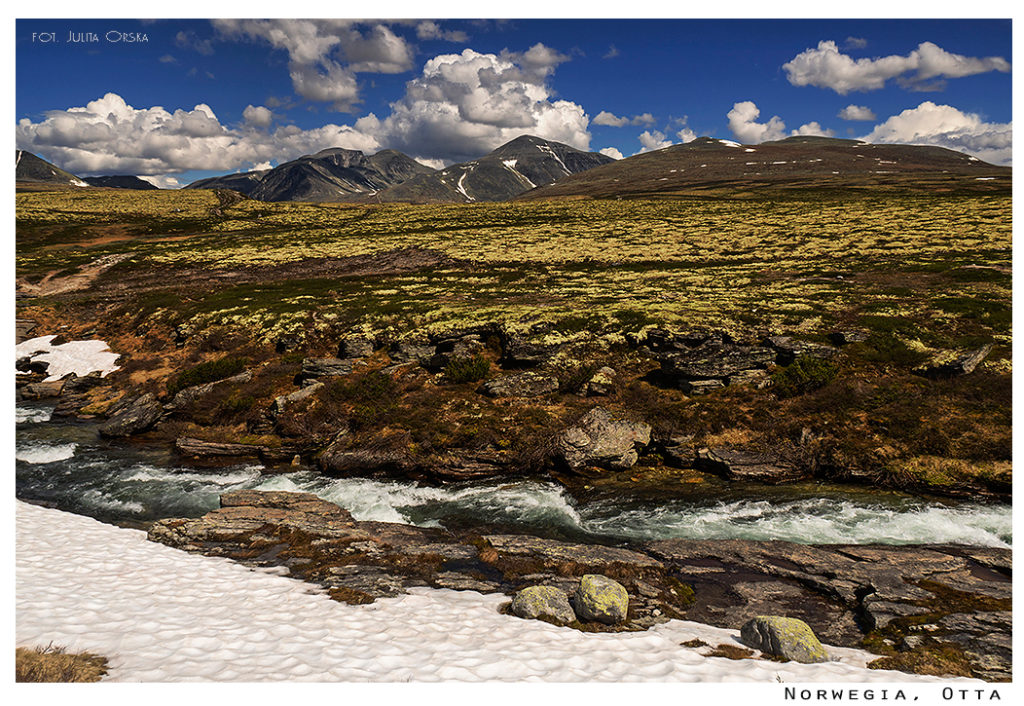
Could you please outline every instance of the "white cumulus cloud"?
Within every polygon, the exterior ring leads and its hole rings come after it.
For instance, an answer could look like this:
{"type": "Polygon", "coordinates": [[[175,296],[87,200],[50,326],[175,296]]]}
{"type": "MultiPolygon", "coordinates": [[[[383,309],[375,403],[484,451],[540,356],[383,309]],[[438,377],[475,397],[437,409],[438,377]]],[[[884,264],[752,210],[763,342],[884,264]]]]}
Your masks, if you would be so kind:
{"type": "Polygon", "coordinates": [[[985,161],[997,164],[1010,164],[1012,160],[1012,123],[987,123],[977,114],[963,112],[953,106],[936,104],[927,100],[915,108],[907,109],[875,126],[871,133],[860,139],[870,142],[935,145],[967,153],[985,161]]]}
{"type": "Polygon", "coordinates": [[[647,126],[653,125],[656,121],[655,117],[649,112],[637,115],[631,118],[624,116],[620,117],[608,111],[601,111],[592,121],[594,125],[599,125],[615,127],[621,127],[629,125],[640,126],[642,125],[647,126]]]}
{"type": "Polygon", "coordinates": [[[642,133],[637,137],[643,147],[635,154],[640,154],[665,148],[673,144],[672,140],[667,138],[665,134],[657,130],[649,130],[642,133]]]}
{"type": "Polygon", "coordinates": [[[611,147],[607,147],[599,150],[599,153],[617,160],[623,159],[623,155],[617,148],[611,147]]]}
{"type": "Polygon", "coordinates": [[[773,116],[765,123],[757,122],[760,110],[753,101],[736,102],[727,115],[729,128],[740,142],[747,144],[756,144],[761,142],[777,140],[786,137],[785,125],[782,119],[777,116],[773,116]]]}
{"type": "Polygon", "coordinates": [[[841,110],[836,116],[842,119],[852,121],[871,121],[877,119],[876,113],[866,106],[859,106],[854,104],[850,104],[841,110]]]}
{"type": "Polygon", "coordinates": [[[825,129],[816,121],[812,121],[812,122],[802,125],[798,129],[792,130],[790,134],[794,136],[800,135],[807,136],[826,136],[830,137],[835,135],[835,131],[831,129],[825,129]]]}
{"type": "Polygon", "coordinates": [[[273,119],[273,114],[268,108],[261,106],[254,106],[250,104],[243,111],[243,117],[246,123],[254,127],[263,128],[269,127],[273,119]]]}
{"type": "Polygon", "coordinates": [[[924,42],[907,55],[891,55],[883,57],[855,59],[841,52],[834,40],[822,40],[816,48],[809,48],[782,66],[790,83],[797,86],[814,86],[831,89],[842,95],[855,91],[881,90],[889,79],[899,78],[902,86],[915,90],[933,90],[941,87],[943,79],[956,78],[993,71],[1009,72],[1010,63],[1000,57],[975,58],[948,52],[931,42],[924,42]],[[924,83],[931,80],[938,80],[938,83],[924,83]]]}

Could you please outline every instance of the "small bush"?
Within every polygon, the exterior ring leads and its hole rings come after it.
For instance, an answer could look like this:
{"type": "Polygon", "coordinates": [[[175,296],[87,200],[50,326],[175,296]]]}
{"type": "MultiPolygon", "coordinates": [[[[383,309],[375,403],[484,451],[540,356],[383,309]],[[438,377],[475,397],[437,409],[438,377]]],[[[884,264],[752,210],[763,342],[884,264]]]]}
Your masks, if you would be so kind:
{"type": "Polygon", "coordinates": [[[777,395],[782,398],[795,397],[824,387],[833,381],[838,373],[838,366],[830,361],[811,357],[799,357],[791,364],[772,376],[773,387],[777,395]]]}
{"type": "Polygon", "coordinates": [[[179,374],[168,383],[167,392],[172,395],[185,388],[226,379],[243,371],[248,361],[242,358],[228,357],[217,360],[201,363],[179,374]]]}
{"type": "Polygon", "coordinates": [[[103,657],[88,653],[66,654],[63,647],[56,647],[51,644],[46,647],[16,649],[16,682],[48,683],[59,682],[97,682],[107,673],[107,660],[103,657]]]}
{"type": "Polygon", "coordinates": [[[375,371],[362,376],[339,380],[328,384],[321,396],[322,400],[327,408],[351,405],[351,423],[355,430],[375,426],[393,414],[398,408],[402,393],[400,387],[391,376],[383,372],[375,371]]]}
{"type": "Polygon", "coordinates": [[[477,382],[483,380],[490,371],[490,362],[480,354],[470,357],[452,357],[444,370],[444,376],[447,381],[454,384],[477,382]]]}

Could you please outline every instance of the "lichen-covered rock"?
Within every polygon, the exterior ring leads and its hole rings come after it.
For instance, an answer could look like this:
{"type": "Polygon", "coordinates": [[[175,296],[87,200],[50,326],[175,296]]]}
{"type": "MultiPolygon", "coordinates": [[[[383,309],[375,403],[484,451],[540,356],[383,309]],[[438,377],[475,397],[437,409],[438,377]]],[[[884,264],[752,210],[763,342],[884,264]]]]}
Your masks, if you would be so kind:
{"type": "Polygon", "coordinates": [[[160,419],[164,412],[164,408],[152,393],[145,393],[126,402],[119,404],[113,409],[111,418],[99,428],[100,435],[106,437],[123,437],[142,432],[150,428],[160,419]]]}
{"type": "Polygon", "coordinates": [[[300,378],[307,379],[331,376],[342,376],[350,374],[352,372],[354,361],[349,359],[329,358],[307,358],[302,361],[302,366],[300,378]]]}
{"type": "Polygon", "coordinates": [[[824,359],[830,358],[837,353],[837,349],[831,346],[797,339],[787,336],[773,336],[765,339],[765,344],[776,350],[778,355],[777,362],[782,365],[788,365],[801,356],[824,359]]]}
{"type": "Polygon", "coordinates": [[[406,341],[400,341],[391,345],[389,352],[389,356],[392,362],[397,363],[408,363],[413,362],[422,364],[428,364],[435,355],[437,351],[435,346],[426,342],[406,341]]]}
{"type": "Polygon", "coordinates": [[[809,476],[805,471],[774,456],[748,451],[744,449],[731,447],[698,448],[695,464],[699,469],[719,474],[731,480],[743,480],[774,484],[800,480],[809,476]]]}
{"type": "Polygon", "coordinates": [[[817,663],[829,661],[829,657],[811,628],[800,619],[777,616],[758,616],[745,623],[741,629],[740,640],[744,645],[772,655],[803,663],[817,663]]]}
{"type": "Polygon", "coordinates": [[[480,386],[479,392],[490,397],[537,397],[557,390],[559,385],[557,378],[553,376],[530,371],[497,377],[487,381],[480,386]]]}
{"type": "Polygon", "coordinates": [[[275,418],[285,410],[288,405],[299,402],[311,396],[324,387],[324,383],[317,381],[294,392],[276,397],[269,410],[271,418],[275,418]]]}
{"type": "Polygon", "coordinates": [[[560,625],[567,625],[574,621],[576,617],[565,592],[555,587],[549,586],[531,586],[519,591],[514,598],[510,609],[513,614],[521,618],[532,619],[540,619],[560,625]]]}
{"type": "Polygon", "coordinates": [[[625,622],[628,613],[629,599],[627,591],[620,583],[600,574],[589,574],[583,576],[573,598],[573,606],[576,614],[581,621],[595,621],[610,625],[625,622]]]}
{"type": "Polygon", "coordinates": [[[612,394],[615,388],[615,379],[616,371],[610,367],[606,366],[599,369],[586,384],[585,393],[588,396],[606,396],[612,394]]]}
{"type": "Polygon", "coordinates": [[[969,374],[986,358],[993,348],[993,344],[989,343],[979,349],[958,353],[949,351],[938,354],[923,366],[916,368],[914,372],[925,377],[936,378],[951,377],[969,374]]]}
{"type": "Polygon", "coordinates": [[[373,354],[375,347],[374,341],[365,337],[350,337],[341,341],[339,345],[338,356],[343,359],[364,358],[373,354]]]}
{"type": "Polygon", "coordinates": [[[169,411],[179,410],[188,406],[220,387],[236,384],[242,384],[250,382],[254,375],[249,371],[243,371],[242,373],[217,381],[187,387],[177,392],[171,401],[164,407],[169,411]]]}
{"type": "Polygon", "coordinates": [[[590,466],[619,470],[631,468],[638,460],[637,448],[646,447],[650,442],[651,427],[644,423],[615,420],[607,410],[596,407],[581,418],[577,424],[566,429],[556,438],[555,453],[570,469],[577,470],[590,466]]]}

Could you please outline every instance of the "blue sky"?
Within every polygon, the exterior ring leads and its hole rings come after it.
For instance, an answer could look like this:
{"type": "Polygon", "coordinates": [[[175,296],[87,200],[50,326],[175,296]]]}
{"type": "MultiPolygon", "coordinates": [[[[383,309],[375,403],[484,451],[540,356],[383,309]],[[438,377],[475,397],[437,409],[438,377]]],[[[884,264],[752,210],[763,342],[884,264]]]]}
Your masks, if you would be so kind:
{"type": "Polygon", "coordinates": [[[962,150],[996,163],[1009,163],[1011,143],[1011,24],[1009,20],[598,20],[427,21],[159,20],[19,20],[16,25],[16,108],[18,144],[80,175],[122,173],[146,175],[161,185],[183,184],[203,176],[269,166],[330,146],[344,146],[369,152],[395,147],[434,166],[476,157],[525,132],[620,157],[707,135],[753,143],[799,133],[863,138],[873,141],[936,144],[962,150]],[[92,32],[99,41],[69,42],[69,34],[87,39],[92,32]],[[126,41],[133,32],[147,41],[126,41]]]}

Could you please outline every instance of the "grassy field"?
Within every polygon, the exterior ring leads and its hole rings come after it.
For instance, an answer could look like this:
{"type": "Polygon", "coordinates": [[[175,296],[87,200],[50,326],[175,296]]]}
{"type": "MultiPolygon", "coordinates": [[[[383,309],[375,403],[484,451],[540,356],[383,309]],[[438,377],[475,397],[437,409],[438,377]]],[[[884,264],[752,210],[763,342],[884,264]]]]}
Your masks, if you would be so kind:
{"type": "Polygon", "coordinates": [[[106,255],[130,256],[98,277],[95,292],[117,295],[115,284],[130,282],[129,292],[119,292],[124,313],[155,313],[204,327],[219,324],[249,327],[268,337],[304,331],[308,325],[396,334],[497,321],[525,331],[539,322],[550,324],[554,334],[570,336],[584,330],[620,333],[652,324],[720,328],[739,335],[751,327],[817,333],[837,325],[860,322],[896,328],[927,345],[953,337],[1009,334],[1011,237],[1009,197],[923,197],[808,201],[576,201],[462,205],[353,207],[329,204],[270,204],[244,200],[223,209],[212,191],[126,192],[106,190],[18,194],[18,275],[32,282],[50,273],[70,274],[106,255]],[[422,251],[440,255],[423,265],[401,254],[422,251]],[[345,276],[345,259],[364,259],[354,276],[345,276]],[[177,293],[188,293],[186,306],[162,306],[177,293]]]}
{"type": "MultiPolygon", "coordinates": [[[[258,411],[288,389],[303,355],[335,355],[338,339],[354,331],[390,341],[489,323],[537,343],[587,342],[593,363],[610,364],[620,373],[620,393],[607,404],[652,424],[658,434],[691,433],[696,444],[728,439],[792,449],[812,466],[868,470],[898,484],[953,485],[981,475],[1008,489],[1011,429],[1011,200],[1006,195],[792,196],[782,199],[568,200],[441,206],[268,203],[239,199],[229,192],[68,189],[17,193],[17,262],[20,314],[79,337],[100,337],[128,356],[129,382],[162,391],[182,368],[228,354],[273,364],[255,387],[234,391],[178,433],[228,440],[244,435],[258,411]],[[651,366],[624,346],[655,326],[680,331],[723,331],[744,342],[780,333],[821,342],[834,329],[861,328],[872,338],[845,350],[835,375],[790,395],[735,386],[700,399],[650,385],[642,379],[651,366]],[[988,344],[996,347],[975,373],[959,380],[929,381],[912,374],[912,368],[931,356],[988,344]],[[274,358],[274,343],[291,335],[302,351],[274,358]],[[803,449],[805,427],[829,442],[803,449]]],[[[365,416],[358,431],[369,439],[400,427],[418,448],[528,447],[589,404],[567,393],[511,407],[474,395],[474,386],[427,381],[389,393],[385,413],[365,416]],[[496,438],[494,429],[526,429],[516,438],[496,438]]],[[[321,408],[306,416],[346,423],[365,411],[356,379],[326,392],[321,408]]]]}

